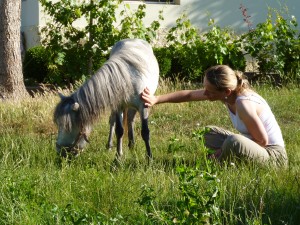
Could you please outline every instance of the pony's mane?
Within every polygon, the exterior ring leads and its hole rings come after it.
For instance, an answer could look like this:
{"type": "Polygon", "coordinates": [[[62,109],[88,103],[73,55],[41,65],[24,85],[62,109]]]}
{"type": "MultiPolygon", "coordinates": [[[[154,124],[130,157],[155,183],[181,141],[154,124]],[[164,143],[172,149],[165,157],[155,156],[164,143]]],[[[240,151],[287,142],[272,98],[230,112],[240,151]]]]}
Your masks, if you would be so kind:
{"type": "Polygon", "coordinates": [[[76,117],[76,122],[82,126],[90,125],[93,121],[99,117],[100,113],[108,109],[115,110],[121,106],[127,104],[134,93],[134,80],[138,79],[149,70],[148,66],[149,54],[153,54],[152,49],[145,48],[143,44],[140,49],[139,46],[125,46],[120,50],[116,49],[107,62],[87,81],[75,92],[68,97],[63,98],[61,102],[57,106],[54,115],[54,121],[62,126],[67,130],[71,130],[72,126],[72,118],[70,105],[76,102],[79,103],[80,108],[76,117]]]}

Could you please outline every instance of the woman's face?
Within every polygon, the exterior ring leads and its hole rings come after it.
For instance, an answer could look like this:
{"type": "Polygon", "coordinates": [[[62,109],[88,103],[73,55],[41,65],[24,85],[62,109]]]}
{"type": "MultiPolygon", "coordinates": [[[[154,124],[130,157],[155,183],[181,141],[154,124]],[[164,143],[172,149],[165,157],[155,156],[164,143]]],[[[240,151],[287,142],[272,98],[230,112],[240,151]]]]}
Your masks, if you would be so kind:
{"type": "Polygon", "coordinates": [[[225,91],[221,91],[216,88],[216,86],[215,86],[209,82],[206,78],[205,76],[204,79],[204,91],[205,89],[204,95],[207,96],[207,97],[210,101],[223,100],[225,99],[225,91]]]}

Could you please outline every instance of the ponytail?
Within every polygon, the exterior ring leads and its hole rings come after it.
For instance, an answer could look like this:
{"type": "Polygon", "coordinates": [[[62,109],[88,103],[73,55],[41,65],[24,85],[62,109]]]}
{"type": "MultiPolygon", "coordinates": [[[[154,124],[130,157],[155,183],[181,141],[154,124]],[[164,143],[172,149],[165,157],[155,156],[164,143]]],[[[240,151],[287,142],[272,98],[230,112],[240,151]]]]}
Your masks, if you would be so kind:
{"type": "Polygon", "coordinates": [[[236,93],[240,93],[246,89],[250,89],[250,85],[247,79],[241,71],[234,71],[234,72],[236,76],[237,82],[236,90],[235,88],[236,93]]]}

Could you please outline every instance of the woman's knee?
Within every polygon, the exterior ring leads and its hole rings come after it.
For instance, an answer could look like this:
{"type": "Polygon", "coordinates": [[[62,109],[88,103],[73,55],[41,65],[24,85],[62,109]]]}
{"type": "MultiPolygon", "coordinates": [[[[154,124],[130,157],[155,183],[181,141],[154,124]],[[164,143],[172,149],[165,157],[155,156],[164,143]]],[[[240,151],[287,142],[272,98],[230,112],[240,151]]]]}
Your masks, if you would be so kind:
{"type": "Polygon", "coordinates": [[[235,134],[228,136],[225,140],[222,146],[222,150],[224,151],[231,150],[235,149],[240,141],[239,140],[239,136],[238,134],[235,134]]]}
{"type": "Polygon", "coordinates": [[[231,148],[236,147],[237,144],[241,142],[240,140],[241,138],[239,134],[235,134],[228,136],[225,140],[223,144],[222,148],[227,149],[233,149],[231,148]]]}
{"type": "Polygon", "coordinates": [[[221,129],[215,126],[206,126],[205,128],[205,132],[203,136],[206,147],[213,149],[220,149],[223,144],[224,141],[226,137],[218,130],[221,129]]]}
{"type": "Polygon", "coordinates": [[[242,155],[242,144],[243,140],[241,139],[245,138],[241,135],[237,134],[233,134],[233,135],[228,136],[225,140],[222,146],[222,153],[221,157],[224,158],[226,158],[230,156],[238,156],[242,155]]]}

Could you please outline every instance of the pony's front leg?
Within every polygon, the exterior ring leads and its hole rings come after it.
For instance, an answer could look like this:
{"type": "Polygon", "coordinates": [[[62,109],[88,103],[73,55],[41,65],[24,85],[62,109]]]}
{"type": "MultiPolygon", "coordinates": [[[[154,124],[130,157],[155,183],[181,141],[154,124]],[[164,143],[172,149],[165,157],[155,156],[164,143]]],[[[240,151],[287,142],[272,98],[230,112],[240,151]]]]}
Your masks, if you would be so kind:
{"type": "Polygon", "coordinates": [[[123,123],[123,115],[122,111],[120,111],[116,113],[116,125],[115,130],[117,141],[117,157],[121,157],[123,155],[122,144],[122,140],[124,132],[123,123]]]}
{"type": "Polygon", "coordinates": [[[112,111],[109,118],[109,122],[110,128],[109,132],[108,141],[106,146],[108,150],[111,150],[113,146],[113,138],[115,130],[116,119],[117,113],[116,113],[112,111]]]}
{"type": "Polygon", "coordinates": [[[141,134],[143,139],[145,143],[148,159],[152,159],[152,154],[150,146],[150,133],[148,125],[148,108],[145,108],[144,105],[140,111],[142,127],[141,134]]]}

